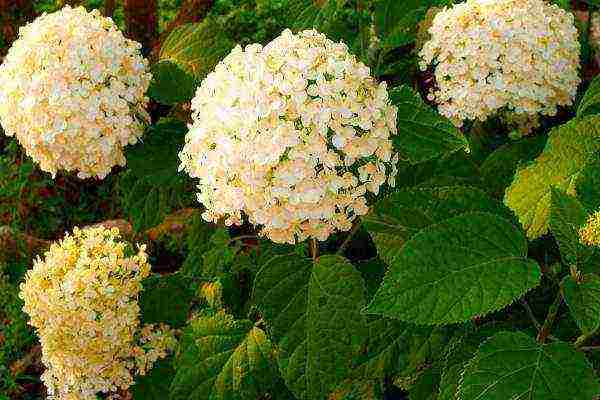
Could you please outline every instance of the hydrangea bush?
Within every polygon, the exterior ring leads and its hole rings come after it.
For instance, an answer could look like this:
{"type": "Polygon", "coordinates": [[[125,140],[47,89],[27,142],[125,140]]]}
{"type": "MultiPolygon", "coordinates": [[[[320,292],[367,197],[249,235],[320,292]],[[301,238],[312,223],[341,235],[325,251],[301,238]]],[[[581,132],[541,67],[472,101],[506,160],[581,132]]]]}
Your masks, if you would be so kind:
{"type": "MultiPolygon", "coordinates": [[[[506,0],[349,1],[277,0],[157,1],[124,0],[124,4],[82,2],[89,8],[52,8],[23,27],[0,67],[0,239],[0,399],[241,400],[371,400],[375,399],[428,400],[597,400],[600,396],[600,249],[600,64],[595,61],[598,5],[594,1],[506,0]],[[124,8],[126,35],[111,21],[124,8]]],[[[0,1],[0,18],[7,13],[0,1]]]]}

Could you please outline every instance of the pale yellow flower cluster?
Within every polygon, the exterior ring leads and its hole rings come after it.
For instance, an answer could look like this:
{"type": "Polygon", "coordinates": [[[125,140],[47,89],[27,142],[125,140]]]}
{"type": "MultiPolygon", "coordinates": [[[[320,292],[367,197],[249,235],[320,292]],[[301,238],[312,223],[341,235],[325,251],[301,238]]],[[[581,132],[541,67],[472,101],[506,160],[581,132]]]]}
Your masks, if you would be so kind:
{"type": "Polygon", "coordinates": [[[437,13],[430,29],[431,39],[422,49],[420,67],[424,70],[434,65],[437,87],[429,95],[429,99],[438,103],[440,113],[449,118],[459,127],[465,120],[485,120],[503,108],[519,114],[532,114],[555,115],[558,106],[572,104],[580,80],[578,76],[579,50],[578,35],[573,15],[556,6],[541,0],[469,0],[437,13]]]}
{"type": "Polygon", "coordinates": [[[169,328],[152,326],[140,327],[138,297],[141,287],[141,280],[151,272],[143,245],[136,252],[120,239],[118,228],[91,227],[81,230],[77,228],[58,243],[53,243],[43,259],[38,258],[21,286],[20,296],[24,301],[24,310],[30,317],[30,324],[36,328],[42,347],[42,360],[47,369],[42,376],[51,398],[67,400],[95,399],[98,392],[113,392],[119,389],[125,389],[133,384],[133,375],[145,373],[156,359],[163,357],[175,347],[175,338],[169,328]]]}
{"type": "Polygon", "coordinates": [[[96,9],[89,13],[82,7],[73,9],[68,6],[57,12],[43,15],[19,30],[19,36],[10,49],[0,68],[0,121],[6,134],[10,136],[14,135],[30,157],[39,164],[41,169],[55,175],[58,170],[77,171],[80,178],[95,176],[104,178],[113,166],[126,164],[122,149],[126,145],[136,143],[142,134],[147,117],[145,93],[151,78],[146,60],[140,54],[140,44],[125,38],[110,18],[103,17],[96,9]]]}
{"type": "Polygon", "coordinates": [[[586,245],[591,246],[600,246],[600,211],[597,211],[588,216],[586,223],[579,231],[580,242],[586,245]]]}
{"type": "Polygon", "coordinates": [[[368,192],[377,194],[382,184],[394,185],[398,156],[393,154],[390,136],[396,134],[396,108],[390,104],[385,83],[378,84],[370,75],[369,69],[349,53],[346,44],[333,42],[313,29],[295,34],[288,30],[264,47],[257,44],[235,48],[201,84],[192,103],[194,121],[186,138],[186,145],[180,154],[181,168],[200,181],[198,199],[206,208],[203,217],[209,222],[225,217],[226,225],[241,224],[243,211],[251,223],[261,227],[261,233],[276,242],[292,243],[310,238],[324,240],[335,230],[349,230],[355,217],[366,213],[368,192]]]}

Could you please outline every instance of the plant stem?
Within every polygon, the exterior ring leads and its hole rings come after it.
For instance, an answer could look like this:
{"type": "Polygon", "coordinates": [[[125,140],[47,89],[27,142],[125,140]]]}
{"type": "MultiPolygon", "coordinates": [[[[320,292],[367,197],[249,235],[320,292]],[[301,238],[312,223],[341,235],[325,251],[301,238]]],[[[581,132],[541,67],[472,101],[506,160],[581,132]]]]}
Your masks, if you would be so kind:
{"type": "Polygon", "coordinates": [[[583,346],[578,348],[580,349],[578,350],[585,351],[593,351],[600,350],[600,346],[583,346]]]}
{"type": "Polygon", "coordinates": [[[546,318],[539,332],[538,331],[537,341],[540,343],[544,343],[546,339],[550,336],[550,332],[553,324],[555,320],[560,306],[562,302],[563,296],[562,292],[563,288],[562,283],[561,283],[555,299],[553,303],[550,307],[546,318]]]}
{"type": "Polygon", "coordinates": [[[593,331],[588,333],[580,335],[576,340],[574,344],[574,347],[583,349],[582,345],[595,335],[596,331],[593,331]]]}
{"type": "Polygon", "coordinates": [[[349,232],[347,236],[344,241],[338,249],[336,253],[338,255],[342,255],[346,248],[350,243],[353,237],[359,229],[361,225],[361,220],[356,220],[352,228],[349,232]]]}
{"type": "Polygon", "coordinates": [[[317,240],[315,239],[310,239],[310,251],[313,261],[317,262],[316,261],[319,255],[318,244],[317,240]]]}

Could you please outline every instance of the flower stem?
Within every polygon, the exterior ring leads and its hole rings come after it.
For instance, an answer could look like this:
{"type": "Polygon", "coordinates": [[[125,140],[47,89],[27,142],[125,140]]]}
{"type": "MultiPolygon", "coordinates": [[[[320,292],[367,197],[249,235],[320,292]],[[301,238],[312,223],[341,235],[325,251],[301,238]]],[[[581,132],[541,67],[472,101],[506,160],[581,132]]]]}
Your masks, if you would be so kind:
{"type": "Polygon", "coordinates": [[[538,333],[537,340],[540,343],[544,343],[546,339],[550,336],[550,332],[563,299],[563,286],[561,282],[555,299],[553,303],[550,307],[546,318],[541,328],[538,333]]]}

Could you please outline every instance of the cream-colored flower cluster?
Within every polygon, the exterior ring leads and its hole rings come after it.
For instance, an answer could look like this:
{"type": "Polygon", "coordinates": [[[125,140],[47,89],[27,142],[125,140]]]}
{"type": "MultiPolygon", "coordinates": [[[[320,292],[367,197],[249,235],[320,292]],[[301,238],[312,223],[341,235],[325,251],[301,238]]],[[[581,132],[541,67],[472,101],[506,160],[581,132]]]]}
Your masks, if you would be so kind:
{"type": "Polygon", "coordinates": [[[586,245],[591,246],[600,246],[600,211],[596,211],[588,216],[586,223],[579,231],[580,242],[586,245]]]}
{"type": "Polygon", "coordinates": [[[181,168],[200,181],[198,199],[207,208],[202,217],[211,222],[224,217],[226,225],[241,224],[243,211],[251,223],[261,227],[261,233],[276,242],[293,242],[310,238],[324,240],[335,230],[349,230],[355,217],[367,213],[367,193],[378,193],[382,184],[394,185],[396,157],[392,151],[391,135],[396,134],[396,108],[390,104],[385,83],[378,83],[370,77],[370,69],[350,55],[344,43],[335,43],[316,31],[310,30],[295,34],[288,30],[264,47],[257,44],[235,48],[200,85],[192,102],[194,121],[186,138],[186,145],[180,154],[181,168]]]}
{"type": "Polygon", "coordinates": [[[83,7],[73,8],[67,6],[58,12],[43,15],[19,30],[19,36],[10,49],[0,68],[0,121],[6,134],[10,136],[14,135],[30,157],[39,164],[41,169],[55,175],[58,170],[77,171],[80,178],[95,176],[104,178],[113,166],[126,164],[122,149],[126,145],[136,143],[142,134],[147,119],[145,94],[151,78],[146,60],[141,56],[139,44],[124,37],[112,20],[104,17],[96,10],[88,13],[83,7]]]}
{"type": "Polygon", "coordinates": [[[111,392],[128,387],[133,384],[133,375],[145,373],[156,359],[163,357],[175,347],[175,338],[169,328],[149,325],[140,328],[138,298],[141,287],[141,280],[151,272],[143,245],[136,252],[124,242],[120,241],[118,228],[91,227],[81,230],[77,228],[58,243],[53,243],[43,259],[38,258],[21,286],[20,296],[24,301],[24,310],[30,317],[30,324],[37,329],[43,353],[42,361],[47,368],[42,377],[51,398],[66,400],[95,399],[98,392],[111,392]]]}
{"type": "Polygon", "coordinates": [[[519,114],[534,114],[555,115],[558,106],[572,104],[578,84],[579,46],[573,15],[555,5],[551,5],[543,0],[468,0],[437,13],[430,29],[431,39],[422,49],[420,66],[423,70],[433,65],[438,86],[429,95],[429,99],[438,103],[440,112],[459,126],[466,120],[484,120],[503,108],[519,114]]]}

